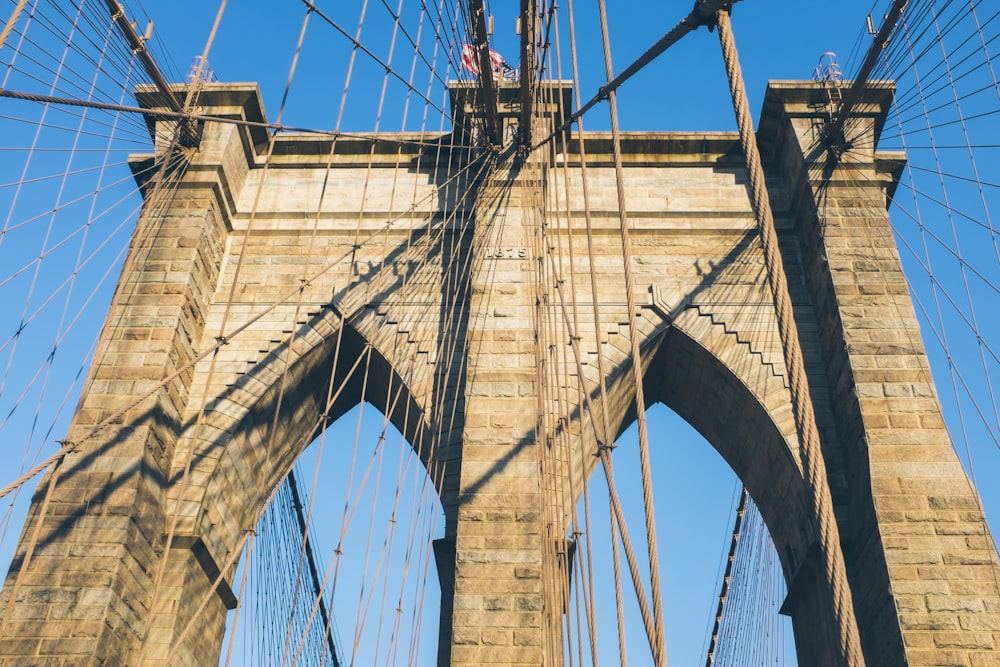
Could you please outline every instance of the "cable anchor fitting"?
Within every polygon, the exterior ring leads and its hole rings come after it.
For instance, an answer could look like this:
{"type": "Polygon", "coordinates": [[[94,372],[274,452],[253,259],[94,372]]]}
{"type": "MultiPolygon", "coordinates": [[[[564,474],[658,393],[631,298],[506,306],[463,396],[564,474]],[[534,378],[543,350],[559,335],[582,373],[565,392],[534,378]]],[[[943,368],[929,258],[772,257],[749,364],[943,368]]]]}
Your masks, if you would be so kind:
{"type": "Polygon", "coordinates": [[[64,454],[68,454],[76,452],[79,448],[79,443],[68,439],[61,439],[54,441],[58,444],[65,450],[64,454]]]}
{"type": "Polygon", "coordinates": [[[612,451],[618,447],[615,443],[607,444],[602,441],[598,441],[597,447],[597,451],[595,454],[596,457],[600,457],[604,452],[614,452],[612,451]]]}
{"type": "Polygon", "coordinates": [[[695,29],[702,26],[706,26],[711,33],[717,27],[717,15],[719,11],[724,11],[731,14],[733,4],[740,0],[696,0],[693,9],[685,21],[691,21],[695,29]]]}

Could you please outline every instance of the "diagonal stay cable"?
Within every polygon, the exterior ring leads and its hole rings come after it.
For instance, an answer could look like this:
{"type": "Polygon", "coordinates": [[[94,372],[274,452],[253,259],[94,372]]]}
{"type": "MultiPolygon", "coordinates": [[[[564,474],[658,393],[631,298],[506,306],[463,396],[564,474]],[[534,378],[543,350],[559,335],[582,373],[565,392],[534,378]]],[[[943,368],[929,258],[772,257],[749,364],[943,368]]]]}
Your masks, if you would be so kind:
{"type": "Polygon", "coordinates": [[[450,117],[449,112],[439,106],[418,90],[402,75],[396,71],[387,63],[362,44],[357,38],[351,35],[329,16],[321,10],[310,0],[300,0],[308,9],[346,38],[359,50],[364,53],[385,69],[387,74],[400,81],[411,92],[416,94],[428,105],[446,117],[450,117]]]}
{"type": "Polygon", "coordinates": [[[741,0],[696,0],[692,11],[673,28],[651,46],[629,66],[606,84],[600,87],[595,95],[567,118],[563,124],[558,127],[544,139],[533,146],[533,149],[539,148],[564,132],[588,111],[599,103],[608,99],[610,94],[622,86],[625,82],[686,35],[703,25],[711,25],[717,11],[731,8],[732,4],[741,0]]]}
{"type": "Polygon", "coordinates": [[[808,500],[816,518],[825,583],[832,593],[838,643],[837,658],[845,665],[861,667],[865,664],[853,601],[853,595],[847,580],[846,569],[823,455],[788,286],[763,170],[728,12],[720,11],[717,15],[717,26],[746,164],[752,206],[756,220],[775,309],[788,377],[793,414],[799,439],[804,479],[808,500]]]}
{"type": "MultiPolygon", "coordinates": [[[[639,445],[640,465],[648,560],[650,592],[655,634],[651,639],[651,652],[657,667],[666,667],[667,663],[654,507],[651,469],[645,413],[646,407],[640,358],[640,336],[636,313],[634,276],[632,266],[630,226],[634,223],[628,219],[618,118],[617,95],[612,90],[609,94],[609,107],[612,135],[612,147],[619,225],[627,308],[632,377],[639,445]]],[[[609,33],[607,21],[605,0],[598,0],[598,6],[606,75],[610,80],[612,71],[609,33]]],[[[698,2],[691,16],[708,3],[698,2]]],[[[724,3],[728,10],[732,3],[724,3]]]]}
{"type": "MultiPolygon", "coordinates": [[[[943,330],[931,318],[931,312],[923,302],[911,281],[904,276],[907,288],[919,314],[923,319],[937,344],[946,356],[946,360],[952,375],[952,382],[957,381],[966,395],[970,398],[970,402],[993,443],[1000,449],[1000,436],[989,422],[985,411],[976,398],[977,393],[956,362],[948,344],[945,339],[943,330]]],[[[908,246],[909,251],[914,252],[912,248],[908,246]]],[[[955,447],[953,439],[951,444],[955,447]]]]}
{"type": "MultiPolygon", "coordinates": [[[[971,264],[945,240],[931,230],[927,224],[914,220],[923,231],[928,232],[935,242],[958,262],[963,269],[967,269],[979,278],[994,292],[1000,293],[1000,285],[995,284],[988,276],[971,264]]],[[[992,231],[987,225],[961,212],[946,205],[938,199],[929,195],[924,191],[913,188],[911,184],[900,181],[898,185],[913,192],[915,196],[919,196],[943,208],[949,213],[953,213],[975,224],[984,230],[992,231]]],[[[909,213],[905,214],[912,218],[909,213]]]]}
{"type": "MultiPolygon", "coordinates": [[[[76,449],[84,442],[88,440],[178,377],[215,352],[235,337],[241,334],[281,305],[296,297],[303,287],[297,285],[294,289],[282,295],[253,316],[215,340],[213,344],[207,347],[178,369],[166,376],[157,384],[122,408],[95,425],[77,441],[61,441],[61,448],[43,462],[0,490],[0,499],[76,449]]],[[[307,284],[319,278],[353,255],[354,248],[334,258],[311,275],[307,284]]],[[[433,193],[414,203],[408,211],[402,213],[361,241],[362,244],[367,243],[388,230],[392,224],[405,216],[424,200],[437,195],[433,193]]],[[[468,170],[481,162],[483,158],[479,158],[449,177],[446,182],[452,182],[460,177],[468,170]]]]}
{"type": "MultiPolygon", "coordinates": [[[[334,137],[366,138],[375,139],[375,135],[342,132],[264,122],[251,121],[243,119],[178,112],[125,105],[88,101],[78,99],[30,93],[0,87],[0,97],[4,97],[50,104],[87,107],[109,111],[143,114],[151,119],[162,120],[189,120],[203,122],[215,122],[257,129],[264,129],[276,132],[292,132],[334,137]]],[[[427,145],[434,145],[431,140],[427,145]]]]}
{"type": "MultiPolygon", "coordinates": [[[[841,136],[845,122],[859,102],[872,72],[878,61],[878,57],[889,38],[906,5],[906,0],[894,0],[892,8],[874,39],[859,72],[855,77],[852,85],[845,95],[835,117],[825,129],[824,134],[828,142],[834,143],[842,141],[841,136]]],[[[835,155],[842,147],[834,146],[835,155]]]]}

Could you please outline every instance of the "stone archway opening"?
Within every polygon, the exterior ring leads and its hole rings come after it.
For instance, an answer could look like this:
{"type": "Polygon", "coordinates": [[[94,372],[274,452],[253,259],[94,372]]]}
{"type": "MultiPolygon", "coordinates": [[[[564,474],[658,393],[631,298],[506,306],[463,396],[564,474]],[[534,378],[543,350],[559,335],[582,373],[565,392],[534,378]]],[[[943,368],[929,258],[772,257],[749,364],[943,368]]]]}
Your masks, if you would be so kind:
{"type": "MultiPolygon", "coordinates": [[[[646,409],[652,467],[668,664],[704,664],[717,608],[720,588],[732,536],[734,517],[742,485],[730,466],[707,440],[673,410],[659,402],[646,409]]],[[[740,627],[746,632],[755,632],[767,627],[772,634],[760,638],[760,646],[775,663],[790,667],[797,665],[790,619],[778,613],[786,594],[781,565],[768,534],[760,535],[760,525],[746,526],[741,539],[753,541],[756,551],[750,567],[757,568],[762,581],[759,589],[738,593],[749,600],[736,604],[754,604],[767,618],[757,618],[740,627]]],[[[617,635],[615,628],[613,570],[606,486],[603,471],[593,473],[589,485],[592,545],[595,571],[601,572],[594,594],[600,620],[598,640],[601,662],[617,661],[617,635]]],[[[618,437],[614,457],[615,484],[624,509],[637,555],[645,561],[644,517],[636,423],[632,422],[618,437]]],[[[623,569],[624,610],[629,656],[642,661],[649,651],[632,585],[623,569]]],[[[582,498],[576,511],[581,518],[585,516],[582,498]]]]}
{"type": "Polygon", "coordinates": [[[430,664],[436,655],[440,593],[431,542],[443,532],[442,508],[433,482],[412,445],[378,407],[363,401],[346,410],[302,452],[293,472],[294,490],[284,481],[257,525],[253,541],[246,546],[233,580],[240,583],[240,609],[229,611],[219,664],[280,664],[335,664],[331,654],[335,650],[339,664],[374,664],[412,653],[418,664],[430,664]],[[307,526],[308,548],[303,546],[302,526],[307,526]]]}
{"type": "MultiPolygon", "coordinates": [[[[266,626],[280,628],[264,643],[247,650],[268,653],[268,662],[299,661],[307,643],[302,637],[318,637],[328,654],[352,655],[365,636],[365,627],[378,629],[377,638],[364,644],[384,651],[400,649],[402,611],[387,627],[379,605],[391,604],[390,589],[396,588],[394,610],[401,607],[403,578],[388,576],[393,544],[417,567],[427,569],[441,509],[433,466],[426,467],[437,440],[428,435],[424,415],[410,389],[377,348],[350,324],[342,328],[339,314],[329,310],[316,313],[233,384],[209,402],[203,421],[186,430],[181,446],[194,451],[190,472],[182,471],[183,459],[175,463],[171,493],[186,500],[174,543],[190,550],[172,549],[168,566],[184,599],[209,596],[198,610],[196,600],[176,608],[161,606],[154,609],[158,624],[174,626],[163,643],[173,652],[219,652],[222,660],[230,659],[236,643],[223,640],[228,617],[232,626],[254,568],[253,545],[262,531],[278,535],[279,546],[271,546],[273,564],[260,570],[250,586],[264,589],[255,610],[266,626]],[[336,632],[335,589],[368,582],[354,597],[354,608],[341,614],[358,622],[349,632],[336,632]],[[322,515],[341,519],[341,525],[315,531],[311,553],[302,548],[302,534],[322,515]],[[360,539],[347,529],[356,516],[366,526],[360,539]],[[399,519],[419,508],[420,528],[399,519]],[[283,504],[292,512],[281,519],[267,513],[283,504]],[[335,502],[326,496],[346,484],[343,497],[335,502]],[[386,517],[374,511],[380,506],[397,508],[386,517]],[[293,474],[298,498],[287,494],[293,474]],[[318,557],[321,540],[333,551],[318,557]],[[343,568],[344,553],[352,553],[353,563],[343,568]],[[377,503],[364,489],[380,489],[377,503]],[[305,472],[293,470],[311,460],[305,472]],[[379,539],[376,522],[385,524],[379,539]],[[272,588],[260,580],[265,572],[272,588]],[[349,482],[335,482],[345,473],[349,482]],[[377,621],[368,622],[374,608],[377,621]]],[[[426,600],[427,575],[408,580],[426,600]]],[[[250,632],[253,641],[264,641],[255,630],[250,632]]]]}
{"type": "MultiPolygon", "coordinates": [[[[696,307],[675,313],[676,319],[647,347],[642,361],[647,409],[649,440],[651,459],[659,460],[660,472],[652,471],[657,524],[675,523],[673,531],[658,529],[658,542],[670,543],[686,531],[678,528],[702,494],[720,496],[731,506],[734,486],[742,482],[759,511],[772,569],[775,590],[771,594],[775,625],[790,626],[777,618],[779,611],[793,620],[781,645],[788,665],[796,656],[829,655],[830,629],[834,627],[831,595],[816,576],[815,530],[797,458],[797,444],[781,367],[761,362],[762,358],[745,350],[735,336],[719,335],[718,325],[696,307]],[[680,471],[685,483],[695,482],[694,491],[673,495],[669,475],[680,471]],[[685,448],[676,447],[672,431],[687,433],[685,448]],[[692,474],[691,466],[708,466],[714,477],[692,474]],[[660,513],[680,513],[661,520],[660,513]],[[660,502],[665,491],[669,500],[660,502]]],[[[615,470],[632,468],[631,477],[615,482],[620,494],[636,496],[633,549],[646,559],[640,478],[635,443],[635,403],[628,398],[631,374],[625,368],[608,387],[609,400],[618,407],[618,446],[614,458],[636,458],[632,465],[615,463],[615,470]],[[632,442],[621,446],[631,433],[632,442]]],[[[724,556],[732,529],[731,519],[720,520],[727,538],[710,545],[713,560],[724,556]]],[[[660,549],[660,581],[673,569],[682,569],[683,558],[663,556],[669,549],[660,549]]],[[[688,637],[681,641],[695,656],[706,647],[688,637]]],[[[696,583],[682,574],[684,585],[696,583]]],[[[665,605],[669,594],[663,585],[665,605]]],[[[717,603],[718,589],[711,592],[717,603]]],[[[713,584],[702,584],[709,592],[713,584]]],[[[696,611],[683,609],[688,616],[696,611]]],[[[704,539],[691,535],[688,540],[704,539]]]]}

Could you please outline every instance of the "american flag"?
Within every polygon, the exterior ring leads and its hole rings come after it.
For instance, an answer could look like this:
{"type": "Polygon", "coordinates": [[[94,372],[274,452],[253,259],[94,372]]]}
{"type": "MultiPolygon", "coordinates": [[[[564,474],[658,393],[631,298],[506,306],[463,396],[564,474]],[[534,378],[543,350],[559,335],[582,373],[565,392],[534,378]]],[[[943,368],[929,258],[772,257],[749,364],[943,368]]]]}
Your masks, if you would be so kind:
{"type": "MultiPolygon", "coordinates": [[[[520,77],[518,70],[495,51],[490,49],[489,54],[493,79],[496,81],[501,80],[516,80],[520,77]]],[[[479,53],[477,48],[469,43],[462,46],[461,64],[464,69],[476,76],[480,75],[479,53]]]]}

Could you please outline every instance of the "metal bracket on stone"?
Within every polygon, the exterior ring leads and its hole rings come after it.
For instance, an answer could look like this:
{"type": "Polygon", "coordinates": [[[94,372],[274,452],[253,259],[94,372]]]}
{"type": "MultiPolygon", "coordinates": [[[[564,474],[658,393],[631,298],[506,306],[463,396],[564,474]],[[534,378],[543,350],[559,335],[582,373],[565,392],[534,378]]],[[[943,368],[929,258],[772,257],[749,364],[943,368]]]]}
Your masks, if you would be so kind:
{"type": "MultiPolygon", "coordinates": [[[[140,36],[126,16],[123,8],[117,0],[105,0],[108,11],[134,54],[158,90],[163,102],[172,112],[184,114],[186,111],[160,69],[150,54],[145,45],[150,36],[152,28],[151,22],[146,36],[140,36]]],[[[190,118],[178,121],[178,145],[185,149],[196,147],[200,141],[201,125],[190,118]]]]}
{"type": "Polygon", "coordinates": [[[907,0],[894,0],[892,7],[885,17],[884,23],[873,39],[859,72],[855,77],[834,116],[823,131],[823,138],[834,160],[839,160],[842,155],[852,147],[851,142],[846,139],[844,131],[846,122],[860,101],[873,70],[907,4],[907,0]]]}

